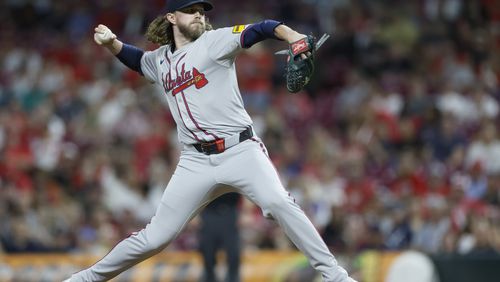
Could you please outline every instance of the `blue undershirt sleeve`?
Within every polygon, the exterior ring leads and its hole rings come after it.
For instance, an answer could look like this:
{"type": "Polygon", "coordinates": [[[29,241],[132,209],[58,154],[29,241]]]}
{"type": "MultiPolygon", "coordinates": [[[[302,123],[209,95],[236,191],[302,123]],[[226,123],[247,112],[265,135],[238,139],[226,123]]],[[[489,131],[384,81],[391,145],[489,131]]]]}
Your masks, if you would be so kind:
{"type": "Polygon", "coordinates": [[[249,48],[253,45],[257,43],[266,39],[279,39],[275,36],[274,31],[275,28],[282,23],[274,20],[265,20],[261,22],[253,24],[247,27],[243,32],[241,36],[241,46],[244,48],[249,48]]]}
{"type": "Polygon", "coordinates": [[[124,43],[122,48],[121,50],[116,56],[122,63],[131,69],[143,75],[141,68],[141,59],[144,53],[144,51],[134,46],[130,45],[124,43]]]}

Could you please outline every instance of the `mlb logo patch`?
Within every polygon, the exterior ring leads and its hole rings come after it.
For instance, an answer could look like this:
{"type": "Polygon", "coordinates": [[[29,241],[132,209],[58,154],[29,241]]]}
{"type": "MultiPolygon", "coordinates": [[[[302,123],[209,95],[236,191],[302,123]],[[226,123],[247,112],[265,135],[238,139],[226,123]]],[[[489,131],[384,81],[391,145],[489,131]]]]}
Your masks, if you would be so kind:
{"type": "Polygon", "coordinates": [[[240,33],[244,30],[246,26],[244,25],[237,25],[233,27],[232,32],[233,33],[235,34],[240,33]]]}

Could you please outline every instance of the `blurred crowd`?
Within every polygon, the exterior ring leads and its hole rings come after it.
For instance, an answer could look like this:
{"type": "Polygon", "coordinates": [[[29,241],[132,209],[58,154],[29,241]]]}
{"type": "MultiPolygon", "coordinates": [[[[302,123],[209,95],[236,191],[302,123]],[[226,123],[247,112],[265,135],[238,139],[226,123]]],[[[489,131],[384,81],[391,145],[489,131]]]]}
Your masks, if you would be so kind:
{"type": "MultiPolygon", "coordinates": [[[[266,41],[240,54],[237,60],[238,77],[243,98],[285,186],[301,205],[335,253],[355,254],[366,249],[399,250],[413,248],[429,253],[487,254],[500,252],[500,139],[498,131],[500,87],[500,3],[493,0],[414,0],[410,1],[324,0],[225,1],[213,0],[216,8],[207,14],[215,28],[250,23],[269,18],[279,20],[304,33],[329,33],[333,36],[318,52],[314,79],[303,93],[290,95],[284,87],[283,74],[285,59],[273,55],[274,51],[288,47],[283,42],[266,41]]],[[[148,50],[158,47],[145,41],[143,34],[147,26],[164,8],[164,0],[134,1],[5,0],[0,2],[1,33],[0,38],[0,253],[37,252],[68,252],[105,253],[118,241],[147,224],[177,163],[180,148],[175,127],[162,91],[122,65],[113,56],[93,42],[93,28],[100,23],[106,24],[123,40],[148,50]]],[[[290,249],[292,245],[273,221],[265,220],[255,205],[245,200],[241,204],[240,228],[245,249],[290,249]]],[[[195,218],[168,250],[196,250],[198,222],[195,218]]]]}

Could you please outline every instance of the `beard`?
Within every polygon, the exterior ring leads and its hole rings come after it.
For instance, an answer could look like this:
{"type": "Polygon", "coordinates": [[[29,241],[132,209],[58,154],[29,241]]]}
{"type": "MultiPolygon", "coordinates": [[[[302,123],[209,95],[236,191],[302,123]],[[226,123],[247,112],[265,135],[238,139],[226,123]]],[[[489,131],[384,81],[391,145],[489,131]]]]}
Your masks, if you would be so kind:
{"type": "Polygon", "coordinates": [[[184,36],[192,41],[196,40],[198,38],[202,35],[206,28],[205,23],[201,22],[193,22],[186,25],[180,24],[178,26],[179,30],[184,36]]]}

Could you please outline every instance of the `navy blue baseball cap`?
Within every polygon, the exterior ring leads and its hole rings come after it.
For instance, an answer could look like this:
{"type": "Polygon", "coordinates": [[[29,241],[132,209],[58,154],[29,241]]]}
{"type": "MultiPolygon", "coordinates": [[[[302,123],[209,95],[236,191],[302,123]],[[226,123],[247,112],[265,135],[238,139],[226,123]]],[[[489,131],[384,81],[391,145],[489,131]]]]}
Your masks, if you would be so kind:
{"type": "Polygon", "coordinates": [[[195,4],[202,4],[204,8],[205,11],[209,11],[209,10],[213,9],[213,5],[208,1],[204,0],[167,0],[166,11],[166,12],[171,13],[182,9],[195,4]]]}

